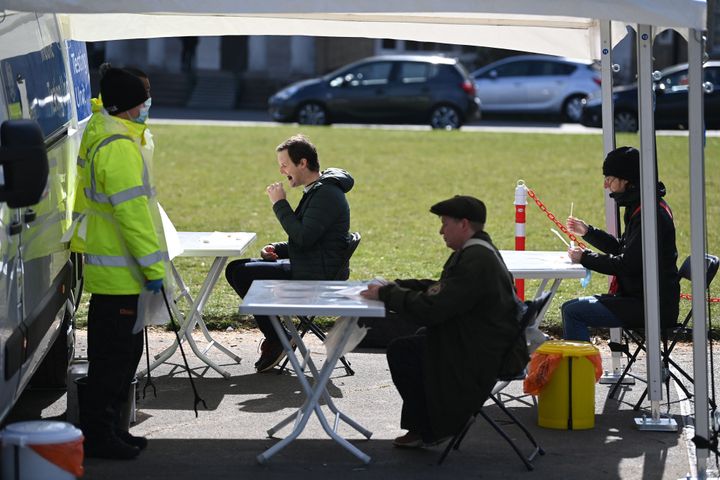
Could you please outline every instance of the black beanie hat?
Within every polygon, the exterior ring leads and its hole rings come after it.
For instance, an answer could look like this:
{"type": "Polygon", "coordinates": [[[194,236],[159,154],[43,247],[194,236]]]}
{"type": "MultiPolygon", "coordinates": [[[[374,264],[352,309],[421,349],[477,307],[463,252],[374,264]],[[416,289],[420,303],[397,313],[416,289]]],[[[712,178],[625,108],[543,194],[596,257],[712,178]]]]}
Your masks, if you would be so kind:
{"type": "Polygon", "coordinates": [[[624,146],[616,149],[608,153],[604,161],[602,170],[604,176],[612,176],[627,180],[634,185],[639,185],[640,178],[639,161],[639,151],[632,147],[624,146]]]}
{"type": "Polygon", "coordinates": [[[468,196],[457,195],[449,199],[437,203],[430,208],[430,212],[438,215],[442,215],[460,219],[466,219],[484,224],[486,220],[486,208],[483,202],[474,197],[468,196]]]}
{"type": "Polygon", "coordinates": [[[134,75],[122,69],[116,68],[108,68],[100,81],[100,87],[103,105],[108,112],[113,115],[129,110],[145,102],[148,98],[143,82],[134,75]]]}

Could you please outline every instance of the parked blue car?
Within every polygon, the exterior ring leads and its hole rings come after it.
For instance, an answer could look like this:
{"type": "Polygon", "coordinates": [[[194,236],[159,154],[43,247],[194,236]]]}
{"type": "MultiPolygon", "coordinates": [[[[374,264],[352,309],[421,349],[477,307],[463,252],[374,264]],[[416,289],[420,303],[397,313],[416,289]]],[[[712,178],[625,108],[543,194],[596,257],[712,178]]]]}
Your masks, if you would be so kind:
{"type": "MultiPolygon", "coordinates": [[[[679,64],[661,71],[661,78],[654,83],[655,101],[655,127],[661,129],[686,129],[688,125],[688,64],[679,64]]],[[[616,131],[634,132],[638,130],[638,107],[637,84],[617,87],[613,91],[614,113],[614,125],[616,131]]],[[[720,61],[709,61],[704,64],[704,116],[707,129],[720,129],[720,61]]],[[[598,96],[587,101],[584,107],[581,122],[584,126],[602,127],[602,99],[598,96]]]]}

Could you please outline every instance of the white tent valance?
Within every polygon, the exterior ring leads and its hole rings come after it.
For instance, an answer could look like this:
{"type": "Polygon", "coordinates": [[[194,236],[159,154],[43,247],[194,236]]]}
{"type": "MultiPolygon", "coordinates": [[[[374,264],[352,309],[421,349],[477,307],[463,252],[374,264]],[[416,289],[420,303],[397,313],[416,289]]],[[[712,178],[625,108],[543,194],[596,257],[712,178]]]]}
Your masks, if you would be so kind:
{"type": "Polygon", "coordinates": [[[539,2],[535,0],[480,1],[476,0],[336,0],[332,2],[325,0],[269,0],[261,1],[211,0],[206,1],[182,0],[156,2],[144,0],[93,0],[0,0],[0,8],[7,10],[62,13],[67,32],[73,39],[89,41],[198,35],[313,35],[344,37],[387,38],[483,46],[595,59],[600,59],[599,24],[601,20],[614,20],[612,43],[617,43],[625,34],[624,24],[637,23],[675,28],[706,28],[706,4],[704,0],[556,0],[539,2]]]}

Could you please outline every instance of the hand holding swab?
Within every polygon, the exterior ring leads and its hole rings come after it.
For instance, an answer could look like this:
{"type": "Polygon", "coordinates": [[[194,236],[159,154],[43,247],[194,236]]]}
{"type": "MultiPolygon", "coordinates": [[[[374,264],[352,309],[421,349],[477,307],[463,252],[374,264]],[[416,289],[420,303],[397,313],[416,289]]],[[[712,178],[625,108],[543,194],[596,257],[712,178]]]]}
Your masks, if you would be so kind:
{"type": "Polygon", "coordinates": [[[549,229],[569,248],[571,248],[571,246],[565,239],[561,234],[560,232],[553,228],[551,228],[549,229]]]}

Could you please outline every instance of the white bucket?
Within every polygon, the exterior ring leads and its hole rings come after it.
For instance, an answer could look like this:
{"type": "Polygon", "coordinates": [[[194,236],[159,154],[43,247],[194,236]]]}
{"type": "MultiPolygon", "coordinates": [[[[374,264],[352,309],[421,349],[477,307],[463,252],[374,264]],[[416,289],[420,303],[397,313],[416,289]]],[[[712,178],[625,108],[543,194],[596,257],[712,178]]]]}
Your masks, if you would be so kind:
{"type": "Polygon", "coordinates": [[[0,434],[0,440],[2,444],[2,479],[43,480],[72,480],[76,478],[73,474],[48,460],[33,450],[30,446],[71,444],[82,438],[82,432],[69,423],[56,421],[41,420],[37,421],[28,421],[9,424],[0,434]]]}

